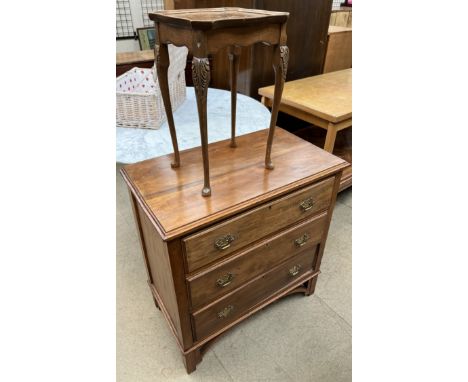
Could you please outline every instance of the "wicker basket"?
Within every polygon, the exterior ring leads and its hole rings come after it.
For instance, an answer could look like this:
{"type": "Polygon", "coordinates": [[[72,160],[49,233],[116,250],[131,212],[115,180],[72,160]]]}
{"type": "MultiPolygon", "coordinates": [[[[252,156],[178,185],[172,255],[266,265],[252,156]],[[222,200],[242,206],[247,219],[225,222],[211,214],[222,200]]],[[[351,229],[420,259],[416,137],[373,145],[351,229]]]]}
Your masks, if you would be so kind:
{"type": "MultiPolygon", "coordinates": [[[[134,68],[120,76],[116,80],[116,122],[118,127],[158,129],[166,119],[166,115],[157,78],[154,67],[152,69],[134,68]]],[[[172,108],[174,112],[184,101],[186,97],[185,69],[188,50],[184,47],[179,48],[169,45],[170,65],[168,72],[169,89],[172,108]]]]}

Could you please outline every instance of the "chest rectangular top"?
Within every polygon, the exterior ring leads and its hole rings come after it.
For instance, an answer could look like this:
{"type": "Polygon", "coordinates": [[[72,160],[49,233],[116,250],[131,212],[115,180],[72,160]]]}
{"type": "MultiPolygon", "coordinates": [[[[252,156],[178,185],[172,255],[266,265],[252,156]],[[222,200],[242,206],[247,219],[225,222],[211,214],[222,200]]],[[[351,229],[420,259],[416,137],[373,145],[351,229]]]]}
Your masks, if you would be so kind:
{"type": "Polygon", "coordinates": [[[203,173],[202,158],[199,147],[180,152],[181,166],[175,169],[170,166],[172,155],[158,157],[123,167],[121,173],[135,196],[151,217],[163,238],[167,240],[186,234],[193,230],[213,223],[293,191],[339,171],[348,165],[345,161],[277,127],[273,147],[272,158],[276,164],[274,170],[264,169],[264,153],[268,129],[238,137],[238,148],[231,148],[228,140],[209,144],[209,154],[212,161],[211,174],[213,193],[210,198],[205,198],[200,195],[200,189],[203,184],[203,173]]]}
{"type": "Polygon", "coordinates": [[[192,29],[205,30],[236,27],[244,27],[262,24],[282,24],[286,22],[289,14],[288,12],[281,12],[231,7],[226,7],[222,8],[208,8],[158,11],[149,13],[149,18],[154,21],[184,28],[192,29]]]}

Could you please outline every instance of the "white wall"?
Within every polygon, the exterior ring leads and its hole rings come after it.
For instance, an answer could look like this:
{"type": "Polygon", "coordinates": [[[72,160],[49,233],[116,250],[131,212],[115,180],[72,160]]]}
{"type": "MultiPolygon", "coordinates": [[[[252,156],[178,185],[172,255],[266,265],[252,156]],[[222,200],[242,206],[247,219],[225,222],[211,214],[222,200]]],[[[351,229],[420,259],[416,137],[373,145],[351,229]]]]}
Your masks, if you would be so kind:
{"type": "Polygon", "coordinates": [[[122,52],[128,52],[141,50],[140,49],[138,40],[129,39],[127,40],[120,40],[116,41],[116,51],[117,53],[122,52]]]}

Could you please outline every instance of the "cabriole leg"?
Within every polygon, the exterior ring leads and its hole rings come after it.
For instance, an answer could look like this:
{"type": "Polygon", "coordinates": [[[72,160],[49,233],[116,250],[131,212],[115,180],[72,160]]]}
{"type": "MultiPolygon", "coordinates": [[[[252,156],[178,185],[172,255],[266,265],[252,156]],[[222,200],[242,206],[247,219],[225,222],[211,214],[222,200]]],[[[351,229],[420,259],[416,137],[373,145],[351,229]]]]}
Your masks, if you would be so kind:
{"type": "Polygon", "coordinates": [[[204,173],[204,186],[202,190],[202,196],[211,196],[211,191],[209,173],[208,139],[207,132],[207,97],[208,87],[210,80],[210,70],[208,58],[201,58],[193,57],[192,64],[192,74],[197,103],[201,138],[204,173]]]}
{"type": "Polygon", "coordinates": [[[275,47],[273,68],[275,73],[275,84],[270,124],[265,159],[265,167],[269,170],[274,168],[271,158],[271,153],[273,140],[282,93],[286,76],[289,56],[289,51],[287,46],[283,45],[278,45],[275,47]]]}
{"type": "Polygon", "coordinates": [[[174,152],[174,160],[170,167],[176,168],[180,166],[180,159],[177,139],[171,104],[170,97],[168,79],[168,70],[170,62],[167,43],[166,44],[155,45],[155,51],[157,74],[160,88],[168,123],[174,152]]]}

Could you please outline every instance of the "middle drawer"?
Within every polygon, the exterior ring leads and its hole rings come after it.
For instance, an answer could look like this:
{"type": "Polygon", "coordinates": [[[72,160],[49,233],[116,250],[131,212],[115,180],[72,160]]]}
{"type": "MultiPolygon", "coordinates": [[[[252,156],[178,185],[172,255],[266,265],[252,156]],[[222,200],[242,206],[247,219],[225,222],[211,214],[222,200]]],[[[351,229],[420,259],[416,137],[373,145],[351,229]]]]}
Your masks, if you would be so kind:
{"type": "Polygon", "coordinates": [[[226,260],[221,261],[214,266],[198,274],[187,278],[191,295],[192,307],[197,308],[214,300],[220,296],[242,285],[249,280],[267,271],[278,264],[304,250],[311,248],[321,241],[326,221],[327,213],[325,212],[307,221],[301,223],[249,248],[226,260]]]}

